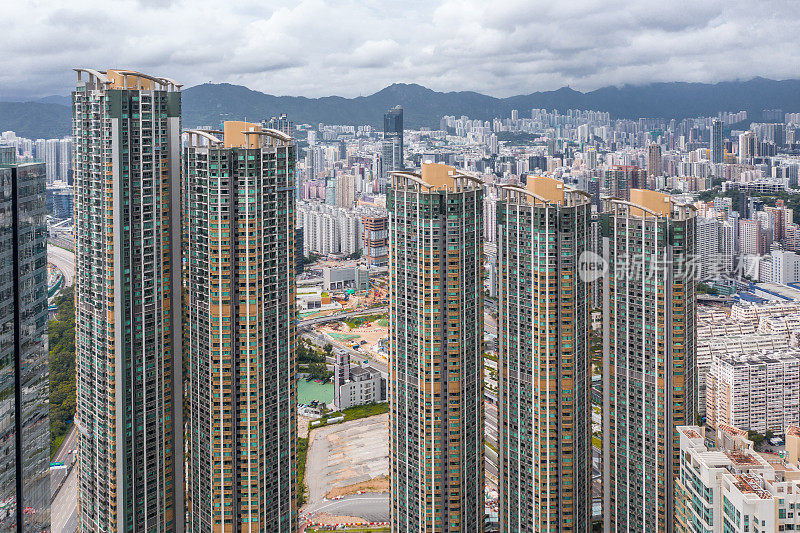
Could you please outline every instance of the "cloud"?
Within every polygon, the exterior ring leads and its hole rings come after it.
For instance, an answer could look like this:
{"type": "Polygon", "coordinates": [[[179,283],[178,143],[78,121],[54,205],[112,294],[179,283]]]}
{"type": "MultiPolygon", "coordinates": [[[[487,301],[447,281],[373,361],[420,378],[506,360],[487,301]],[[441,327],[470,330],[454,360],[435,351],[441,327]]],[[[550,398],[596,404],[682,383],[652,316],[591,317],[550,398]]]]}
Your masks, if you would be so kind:
{"type": "Polygon", "coordinates": [[[417,83],[441,91],[473,90],[500,97],[568,86],[585,91],[604,86],[668,81],[719,81],[759,76],[779,78],[797,77],[796,65],[800,63],[800,43],[795,36],[800,14],[791,0],[761,0],[756,11],[746,0],[575,0],[567,3],[548,0],[299,0],[242,0],[231,3],[207,0],[86,0],[70,3],[23,0],[3,7],[6,19],[26,22],[6,26],[0,37],[0,96],[67,94],[74,82],[72,67],[129,68],[176,79],[188,86],[208,81],[237,83],[271,94],[312,96],[370,94],[393,82],[417,83]]]}

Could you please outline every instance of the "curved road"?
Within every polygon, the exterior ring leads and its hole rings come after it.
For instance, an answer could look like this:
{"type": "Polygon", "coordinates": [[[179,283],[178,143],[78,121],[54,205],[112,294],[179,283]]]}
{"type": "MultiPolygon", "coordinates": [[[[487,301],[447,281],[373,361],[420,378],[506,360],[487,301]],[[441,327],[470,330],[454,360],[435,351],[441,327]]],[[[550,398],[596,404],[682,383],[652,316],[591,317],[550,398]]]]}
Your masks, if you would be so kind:
{"type": "Polygon", "coordinates": [[[75,269],[75,257],[74,253],[62,248],[48,244],[47,249],[47,253],[48,261],[60,270],[64,276],[66,286],[70,286],[74,283],[75,269]]]}
{"type": "Polygon", "coordinates": [[[366,493],[359,495],[346,496],[338,500],[324,500],[316,504],[305,507],[301,513],[313,520],[316,514],[323,513],[334,516],[350,516],[362,518],[367,521],[378,522],[389,521],[389,493],[366,493]]]}

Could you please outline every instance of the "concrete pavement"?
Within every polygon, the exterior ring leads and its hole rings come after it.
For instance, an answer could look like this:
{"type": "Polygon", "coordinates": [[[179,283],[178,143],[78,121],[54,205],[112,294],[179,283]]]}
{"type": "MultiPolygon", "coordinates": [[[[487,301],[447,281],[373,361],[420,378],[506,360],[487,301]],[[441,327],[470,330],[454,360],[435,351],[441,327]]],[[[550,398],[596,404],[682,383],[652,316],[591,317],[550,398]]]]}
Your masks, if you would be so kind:
{"type": "Polygon", "coordinates": [[[312,519],[321,512],[333,516],[347,516],[360,517],[367,521],[378,522],[389,521],[390,517],[389,502],[389,494],[366,493],[359,495],[346,496],[339,500],[329,501],[322,501],[304,508],[302,513],[312,519]]]}
{"type": "Polygon", "coordinates": [[[77,467],[73,467],[51,505],[51,529],[52,533],[74,533],[77,529],[77,467]]]}
{"type": "Polygon", "coordinates": [[[389,476],[388,423],[388,415],[384,414],[320,428],[312,430],[307,459],[305,481],[308,488],[308,497],[309,507],[319,504],[332,489],[371,480],[383,475],[389,476]]]}

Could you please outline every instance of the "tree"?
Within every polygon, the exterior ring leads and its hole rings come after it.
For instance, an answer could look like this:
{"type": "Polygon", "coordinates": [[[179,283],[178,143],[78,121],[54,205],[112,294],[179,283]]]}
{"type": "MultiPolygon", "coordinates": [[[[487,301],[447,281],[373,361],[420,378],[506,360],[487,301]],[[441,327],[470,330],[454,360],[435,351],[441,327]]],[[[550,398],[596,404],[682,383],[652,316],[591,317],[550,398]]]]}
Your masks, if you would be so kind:
{"type": "Polygon", "coordinates": [[[324,348],[324,351],[327,357],[331,357],[333,353],[333,346],[329,343],[327,343],[324,348]]]}
{"type": "Polygon", "coordinates": [[[696,289],[698,294],[702,294],[717,295],[719,294],[717,289],[701,282],[697,284],[696,289]]]}
{"type": "Polygon", "coordinates": [[[49,361],[50,365],[50,393],[49,404],[50,412],[51,456],[57,450],[73,422],[76,406],[75,342],[75,320],[74,293],[72,287],[66,287],[54,301],[57,311],[56,319],[49,321],[48,328],[50,343],[49,361]]]}
{"type": "Polygon", "coordinates": [[[750,429],[747,433],[747,438],[757,445],[762,443],[764,441],[765,437],[765,436],[755,431],[751,430],[750,429]]]}

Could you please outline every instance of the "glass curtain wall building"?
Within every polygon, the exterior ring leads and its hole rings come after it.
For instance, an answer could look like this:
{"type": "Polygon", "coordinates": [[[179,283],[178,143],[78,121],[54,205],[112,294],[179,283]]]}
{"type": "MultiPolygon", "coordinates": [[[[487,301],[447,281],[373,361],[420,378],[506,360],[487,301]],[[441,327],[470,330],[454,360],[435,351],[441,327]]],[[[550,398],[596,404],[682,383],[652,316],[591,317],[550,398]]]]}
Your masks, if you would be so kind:
{"type": "Polygon", "coordinates": [[[446,165],[423,163],[421,173],[397,172],[392,174],[392,185],[387,198],[390,238],[389,255],[390,309],[390,433],[391,524],[394,532],[483,532],[484,512],[484,455],[482,350],[483,324],[483,187],[481,182],[446,165]]]}
{"type": "Polygon", "coordinates": [[[50,530],[50,481],[49,376],[47,324],[48,316],[47,292],[46,215],[46,169],[44,163],[15,163],[12,153],[0,166],[0,531],[37,532],[50,530]]]}
{"type": "Polygon", "coordinates": [[[297,528],[295,335],[295,213],[294,182],[295,143],[287,134],[255,124],[233,121],[224,123],[224,131],[189,130],[184,160],[184,293],[185,309],[184,340],[187,368],[188,487],[187,506],[189,513],[187,532],[237,532],[294,533],[297,528]]]}
{"type": "Polygon", "coordinates": [[[572,189],[556,179],[529,176],[525,188],[509,185],[500,187],[501,197],[497,202],[498,306],[498,415],[500,530],[519,532],[581,532],[591,530],[591,410],[588,342],[590,297],[587,283],[581,278],[579,269],[583,254],[590,250],[591,197],[586,193],[572,189]]]}
{"type": "Polygon", "coordinates": [[[79,526],[81,531],[158,532],[183,530],[183,468],[180,186],[180,85],[171,80],[125,70],[76,69],[78,77],[73,103],[75,241],[77,411],[79,476],[79,526]]]}

